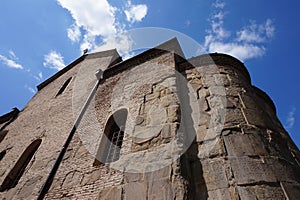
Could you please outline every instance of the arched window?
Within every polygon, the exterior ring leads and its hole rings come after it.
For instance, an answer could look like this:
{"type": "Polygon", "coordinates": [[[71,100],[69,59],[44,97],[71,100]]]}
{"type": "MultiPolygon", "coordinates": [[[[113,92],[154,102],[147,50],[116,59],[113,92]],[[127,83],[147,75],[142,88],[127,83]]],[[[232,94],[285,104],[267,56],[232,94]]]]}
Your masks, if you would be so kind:
{"type": "Polygon", "coordinates": [[[36,151],[40,145],[42,141],[41,139],[37,139],[30,144],[23,153],[14,166],[8,174],[0,187],[0,192],[2,192],[6,190],[8,190],[16,186],[19,180],[23,174],[26,168],[36,151]]]}
{"type": "Polygon", "coordinates": [[[120,153],[123,141],[124,135],[125,126],[128,113],[126,109],[123,109],[116,111],[108,120],[99,146],[95,161],[93,165],[96,166],[100,164],[101,163],[110,163],[118,160],[120,156],[120,153]]]}
{"type": "Polygon", "coordinates": [[[69,84],[72,78],[71,76],[70,78],[66,80],[56,95],[56,97],[63,93],[66,88],[69,84]]]}

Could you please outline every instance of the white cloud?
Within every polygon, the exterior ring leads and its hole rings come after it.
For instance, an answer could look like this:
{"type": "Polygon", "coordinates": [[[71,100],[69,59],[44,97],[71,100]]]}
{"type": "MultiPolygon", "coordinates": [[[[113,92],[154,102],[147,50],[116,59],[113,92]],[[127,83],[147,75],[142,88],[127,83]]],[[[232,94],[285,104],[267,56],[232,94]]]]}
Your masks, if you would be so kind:
{"type": "Polygon", "coordinates": [[[34,93],[32,94],[36,93],[36,90],[33,88],[27,85],[24,86],[30,93],[34,93]]]}
{"type": "Polygon", "coordinates": [[[208,47],[208,51],[211,52],[215,52],[224,53],[235,56],[237,58],[241,60],[244,60],[258,57],[262,56],[265,52],[265,48],[251,44],[242,44],[231,42],[233,43],[214,42],[212,42],[208,47]]]}
{"type": "Polygon", "coordinates": [[[295,121],[295,118],[296,108],[294,107],[293,106],[291,110],[288,114],[286,120],[285,126],[287,129],[291,129],[294,125],[295,121]]]}
{"type": "Polygon", "coordinates": [[[40,81],[43,77],[43,76],[42,72],[39,72],[38,76],[40,79],[40,81]]]}
{"type": "MultiPolygon", "coordinates": [[[[224,23],[225,12],[222,10],[220,10],[216,12],[207,20],[210,22],[211,28],[208,30],[205,31],[209,34],[205,37],[205,45],[207,45],[211,42],[218,40],[222,40],[226,38],[230,37],[231,34],[230,31],[226,30],[223,25],[224,23]]],[[[222,9],[225,5],[225,2],[224,5],[223,4],[222,9]]],[[[220,7],[215,7],[218,8],[220,7]]],[[[219,3],[221,3],[220,1],[219,3]]]]}
{"type": "Polygon", "coordinates": [[[274,28],[272,20],[269,19],[268,18],[264,24],[258,24],[254,21],[251,21],[251,23],[249,26],[245,27],[241,30],[237,32],[237,41],[242,42],[250,42],[261,43],[265,42],[272,37],[273,37],[274,33],[274,28]]]}
{"type": "Polygon", "coordinates": [[[213,3],[213,7],[223,9],[225,6],[225,2],[224,2],[220,0],[217,0],[213,3]]]}
{"type": "Polygon", "coordinates": [[[73,24],[70,28],[67,29],[68,38],[73,42],[78,42],[80,40],[81,34],[80,29],[77,25],[73,24]]]}
{"type": "MultiPolygon", "coordinates": [[[[126,41],[126,38],[123,33],[124,33],[127,25],[121,22],[116,18],[116,14],[117,8],[111,6],[107,0],[88,0],[84,1],[70,0],[57,0],[58,3],[70,13],[74,21],[74,25],[68,28],[68,36],[71,41],[80,43],[80,50],[89,49],[89,52],[104,50],[115,48],[117,48],[120,53],[126,55],[129,51],[131,46],[130,41],[126,41]]],[[[125,8],[125,14],[127,19],[131,22],[141,21],[145,17],[147,13],[147,6],[143,4],[137,5],[132,5],[130,1],[127,1],[125,8]]]]}
{"type": "Polygon", "coordinates": [[[7,53],[9,53],[9,57],[13,60],[15,60],[15,61],[19,59],[12,50],[8,50],[10,51],[7,53]]]}
{"type": "Polygon", "coordinates": [[[273,37],[275,29],[273,23],[272,19],[267,19],[263,24],[259,24],[254,21],[250,21],[250,25],[243,27],[241,30],[235,31],[235,34],[231,34],[232,31],[227,30],[224,26],[224,19],[226,14],[224,10],[223,10],[226,4],[219,0],[218,0],[212,5],[215,10],[213,14],[209,19],[210,25],[210,29],[206,31],[208,33],[205,37],[204,48],[209,52],[216,52],[229,54],[241,60],[245,60],[262,56],[264,55],[266,50],[264,46],[266,42],[273,37]]]}
{"type": "Polygon", "coordinates": [[[108,37],[117,33],[115,14],[116,9],[109,4],[107,0],[88,0],[84,1],[72,0],[57,0],[58,3],[64,8],[69,11],[71,15],[74,20],[74,25],[68,29],[68,36],[72,42],[80,42],[80,50],[88,49],[92,51],[98,46],[95,39],[99,37],[104,38],[108,37]],[[83,36],[81,41],[81,35],[83,36]],[[82,27],[82,31],[80,30],[82,27]]]}
{"type": "Polygon", "coordinates": [[[189,27],[191,25],[191,21],[190,20],[186,20],[185,23],[185,27],[189,27]]]}
{"type": "Polygon", "coordinates": [[[44,57],[44,61],[43,63],[44,67],[50,68],[53,69],[60,70],[64,68],[65,66],[63,59],[63,56],[59,53],[58,53],[55,51],[51,51],[46,55],[44,57]]]}
{"type": "Polygon", "coordinates": [[[36,80],[41,81],[43,79],[43,75],[42,72],[39,72],[38,75],[35,75],[33,76],[36,80]]]}
{"type": "Polygon", "coordinates": [[[95,42],[96,36],[89,33],[87,33],[83,36],[83,40],[80,46],[81,53],[84,49],[87,49],[92,50],[96,48],[96,44],[95,42]]]}
{"type": "Polygon", "coordinates": [[[7,58],[7,57],[0,54],[0,61],[5,65],[10,68],[20,69],[24,69],[24,67],[20,64],[19,64],[15,61],[18,59],[13,51],[10,50],[9,53],[10,58],[7,58]]]}
{"type": "Polygon", "coordinates": [[[146,16],[148,8],[147,9],[147,5],[143,4],[136,5],[132,5],[131,1],[128,1],[127,4],[127,8],[124,12],[126,16],[127,21],[132,23],[136,22],[140,22],[146,16]]]}
{"type": "Polygon", "coordinates": [[[265,24],[263,28],[265,29],[266,36],[269,38],[273,37],[274,36],[275,28],[273,24],[273,21],[270,19],[268,19],[265,24]]]}
{"type": "Polygon", "coordinates": [[[87,0],[83,1],[73,0],[57,0],[62,7],[68,10],[71,14],[75,22],[77,27],[82,27],[86,30],[93,35],[100,35],[107,36],[116,33],[115,20],[114,13],[116,9],[109,4],[107,0],[87,0]]]}
{"type": "Polygon", "coordinates": [[[97,51],[102,51],[116,48],[120,54],[126,57],[129,57],[130,55],[129,53],[133,44],[133,42],[128,36],[125,32],[117,35],[113,35],[104,39],[103,42],[103,44],[99,46],[94,50],[97,51]]]}

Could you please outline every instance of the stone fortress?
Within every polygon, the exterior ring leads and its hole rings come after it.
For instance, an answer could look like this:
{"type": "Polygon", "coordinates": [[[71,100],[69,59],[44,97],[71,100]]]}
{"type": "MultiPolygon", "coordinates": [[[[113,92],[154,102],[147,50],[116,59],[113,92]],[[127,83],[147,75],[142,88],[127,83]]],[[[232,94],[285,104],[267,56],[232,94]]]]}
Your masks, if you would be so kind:
{"type": "Polygon", "coordinates": [[[300,199],[300,152],[276,116],[275,106],[267,94],[251,84],[251,80],[248,71],[240,61],[228,55],[216,53],[185,59],[177,39],[172,39],[157,47],[146,51],[123,62],[116,50],[85,54],[36,87],[38,91],[25,107],[20,111],[16,108],[0,117],[0,199],[74,199],[127,200],[243,199],[300,199]],[[75,133],[70,140],[68,146],[64,145],[71,132],[75,133]],[[49,175],[56,163],[59,165],[55,174],[49,175]],[[82,120],[74,124],[77,116],[82,120]],[[90,96],[92,101],[85,102],[90,96]],[[41,197],[42,188],[46,189],[41,197]],[[58,159],[62,151],[66,152],[58,159]]]}

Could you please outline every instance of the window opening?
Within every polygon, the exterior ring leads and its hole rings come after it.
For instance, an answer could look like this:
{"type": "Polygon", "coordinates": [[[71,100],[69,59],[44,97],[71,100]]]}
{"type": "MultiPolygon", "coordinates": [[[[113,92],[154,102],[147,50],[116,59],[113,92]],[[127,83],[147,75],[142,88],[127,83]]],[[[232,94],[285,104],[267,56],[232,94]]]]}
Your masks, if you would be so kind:
{"type": "Polygon", "coordinates": [[[67,79],[60,89],[56,95],[56,97],[63,93],[64,92],[66,88],[69,84],[72,78],[71,76],[69,79],[67,79]]]}
{"type": "Polygon", "coordinates": [[[101,163],[110,163],[118,160],[120,157],[121,150],[124,137],[125,126],[127,117],[127,110],[125,109],[121,109],[113,114],[109,119],[106,125],[98,150],[94,164],[94,166],[98,165],[101,163]]]}
{"type": "Polygon", "coordinates": [[[4,151],[1,151],[0,156],[0,161],[3,159],[6,153],[6,150],[2,150],[4,151]]]}
{"type": "Polygon", "coordinates": [[[15,187],[22,176],[27,166],[43,140],[39,139],[37,140],[33,141],[25,150],[14,166],[8,174],[0,187],[0,192],[4,192],[2,191],[8,190],[15,187]]]}
{"type": "Polygon", "coordinates": [[[8,132],[7,130],[4,130],[0,131],[0,143],[3,141],[8,132]]]}

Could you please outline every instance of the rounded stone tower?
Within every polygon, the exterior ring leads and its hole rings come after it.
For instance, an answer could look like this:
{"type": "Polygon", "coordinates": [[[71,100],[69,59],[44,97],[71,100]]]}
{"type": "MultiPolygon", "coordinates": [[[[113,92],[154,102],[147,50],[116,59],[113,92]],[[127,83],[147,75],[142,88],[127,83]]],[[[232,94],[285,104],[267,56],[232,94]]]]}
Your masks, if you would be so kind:
{"type": "Polygon", "coordinates": [[[200,107],[200,117],[195,141],[183,157],[185,169],[189,182],[189,199],[297,199],[300,191],[299,151],[277,118],[275,106],[267,94],[251,84],[251,80],[248,71],[240,61],[228,55],[215,53],[190,59],[178,67],[198,92],[198,100],[200,107]]]}

